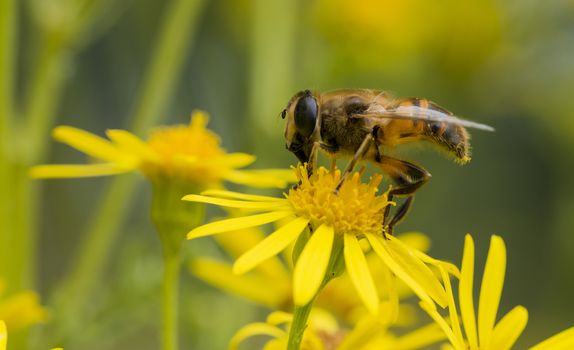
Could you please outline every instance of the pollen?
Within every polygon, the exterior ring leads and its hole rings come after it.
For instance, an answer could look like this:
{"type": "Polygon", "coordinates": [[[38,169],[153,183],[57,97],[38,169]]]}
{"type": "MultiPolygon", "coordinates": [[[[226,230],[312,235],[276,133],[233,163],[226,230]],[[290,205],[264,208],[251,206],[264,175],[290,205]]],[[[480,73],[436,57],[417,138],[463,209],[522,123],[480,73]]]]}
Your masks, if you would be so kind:
{"type": "Polygon", "coordinates": [[[322,224],[327,224],[333,227],[337,233],[346,233],[358,235],[369,234],[381,234],[383,230],[384,211],[387,206],[393,203],[388,201],[387,192],[377,196],[378,188],[382,180],[382,176],[377,174],[371,177],[367,183],[361,182],[361,175],[356,172],[347,177],[338,191],[335,190],[341,178],[341,170],[329,171],[321,166],[315,174],[309,176],[305,167],[298,167],[297,176],[300,181],[298,188],[289,190],[287,198],[297,215],[310,219],[313,226],[317,227],[322,224]]]}

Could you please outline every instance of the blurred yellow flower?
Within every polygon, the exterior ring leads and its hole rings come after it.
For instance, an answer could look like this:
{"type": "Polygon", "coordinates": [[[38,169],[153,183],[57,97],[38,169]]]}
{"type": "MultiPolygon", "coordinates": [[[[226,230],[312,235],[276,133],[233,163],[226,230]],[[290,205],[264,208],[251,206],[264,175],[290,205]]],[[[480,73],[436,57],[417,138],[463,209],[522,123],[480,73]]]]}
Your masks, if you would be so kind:
{"type": "MultiPolygon", "coordinates": [[[[497,324],[496,321],[504,280],[506,265],[506,250],[504,242],[501,237],[493,235],[491,241],[481,286],[478,310],[478,318],[476,318],[473,297],[474,263],[474,243],[471,235],[466,235],[464,248],[459,286],[459,303],[461,310],[462,323],[467,338],[463,338],[461,323],[459,319],[448,274],[442,269],[443,280],[447,289],[449,304],[449,322],[436,311],[433,306],[428,305],[425,301],[421,301],[421,306],[444,331],[452,347],[456,350],[510,350],[528,323],[528,311],[522,306],[517,306],[510,311],[497,324]]],[[[574,348],[574,327],[573,327],[531,348],[537,350],[565,350],[574,348]]]]}
{"type": "Polygon", "coordinates": [[[6,322],[11,331],[17,330],[45,321],[48,315],[47,310],[40,305],[38,296],[35,292],[29,291],[24,291],[5,297],[2,296],[4,289],[4,283],[0,278],[0,319],[6,322]]]}
{"type": "MultiPolygon", "coordinates": [[[[435,324],[430,324],[403,334],[399,336],[390,331],[388,320],[366,315],[351,329],[341,328],[335,317],[325,310],[320,308],[314,308],[311,312],[307,330],[304,335],[301,346],[301,350],[378,350],[383,349],[404,350],[419,349],[440,341],[445,337],[440,328],[435,324]]],[[[264,349],[268,350],[272,349],[283,350],[287,348],[288,336],[288,329],[293,318],[291,314],[280,311],[269,314],[265,323],[252,323],[241,328],[230,341],[229,350],[236,350],[247,338],[263,335],[273,337],[266,344],[264,349]]],[[[382,313],[388,310],[383,307],[382,313]]]]}
{"type": "Polygon", "coordinates": [[[4,321],[2,320],[0,320],[0,350],[6,350],[7,338],[7,334],[6,325],[4,321]]]}
{"type": "Polygon", "coordinates": [[[218,186],[222,180],[259,187],[285,187],[293,178],[292,174],[283,170],[237,170],[254,162],[256,157],[243,153],[226,153],[221,146],[221,141],[217,135],[206,128],[208,117],[204,111],[194,111],[189,125],[178,125],[158,128],[152,131],[147,143],[126,130],[110,130],[106,132],[108,140],[82,130],[67,126],[60,126],[54,129],[53,134],[55,139],[72,147],[99,161],[98,163],[77,165],[44,165],[36,166],[31,169],[31,176],[37,178],[64,178],[104,176],[139,170],[152,180],[164,178],[184,180],[207,187],[218,186]]]}
{"type": "Polygon", "coordinates": [[[376,314],[380,303],[378,293],[358,239],[365,238],[376,253],[394,274],[402,280],[422,299],[430,303],[434,301],[443,307],[447,305],[445,289],[422,259],[431,264],[436,261],[409,247],[395,237],[383,238],[383,211],[390,204],[385,194],[377,196],[376,192],[381,180],[380,176],[375,176],[367,183],[361,183],[359,172],[346,178],[338,193],[333,192],[341,176],[339,169],[331,172],[322,167],[310,177],[303,166],[295,170],[301,183],[283,198],[256,196],[224,191],[208,191],[200,195],[187,195],[184,200],[206,203],[264,213],[218,221],[198,227],[187,233],[190,239],[258,226],[288,218],[283,225],[254,247],[238,258],[233,267],[234,273],[245,273],[264,261],[277,254],[298,238],[310,224],[314,230],[297,259],[293,274],[293,297],[295,305],[303,306],[310,302],[319,290],[326,274],[328,265],[336,245],[342,247],[346,269],[360,298],[371,313],[376,314]]]}
{"type": "Polygon", "coordinates": [[[334,59],[341,59],[347,71],[356,73],[355,67],[373,71],[384,69],[392,73],[393,71],[408,75],[413,69],[413,62],[435,64],[447,71],[459,70],[466,71],[478,66],[501,44],[501,16],[495,1],[487,0],[432,2],[421,0],[405,0],[401,1],[383,0],[359,0],[355,1],[335,0],[318,0],[314,4],[310,19],[318,28],[329,45],[335,49],[334,59]]]}

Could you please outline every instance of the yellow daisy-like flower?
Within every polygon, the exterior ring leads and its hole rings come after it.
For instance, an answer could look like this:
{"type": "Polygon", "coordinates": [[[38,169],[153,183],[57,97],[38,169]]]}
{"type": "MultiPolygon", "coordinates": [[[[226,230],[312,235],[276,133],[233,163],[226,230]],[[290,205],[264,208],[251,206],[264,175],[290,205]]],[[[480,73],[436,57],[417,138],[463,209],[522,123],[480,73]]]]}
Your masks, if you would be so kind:
{"type": "MultiPolygon", "coordinates": [[[[506,250],[504,242],[500,236],[492,236],[484,273],[481,286],[478,310],[478,318],[476,318],[473,297],[474,263],[474,243],[471,235],[466,235],[462,262],[461,275],[459,285],[459,303],[461,310],[462,323],[467,338],[463,337],[461,323],[459,319],[448,274],[442,269],[443,279],[447,290],[449,305],[449,322],[444,318],[431,306],[421,300],[421,306],[441,327],[455,350],[510,350],[528,323],[528,311],[522,306],[517,306],[510,311],[497,323],[496,321],[504,280],[506,264],[506,250]]],[[[535,350],[561,350],[574,349],[574,326],[531,348],[535,350]]]]}
{"type": "MultiPolygon", "coordinates": [[[[399,336],[389,330],[390,324],[387,319],[376,318],[369,315],[364,316],[352,329],[341,328],[335,317],[324,309],[314,308],[311,313],[308,326],[308,330],[304,335],[301,346],[301,350],[378,350],[382,349],[407,350],[420,349],[443,340],[445,337],[438,325],[432,323],[399,336]]],[[[243,342],[249,338],[256,336],[268,336],[272,338],[265,344],[264,349],[269,350],[283,350],[287,348],[288,336],[288,329],[293,319],[291,314],[280,311],[272,312],[267,318],[266,322],[252,323],[241,328],[230,341],[229,350],[237,350],[243,342]]],[[[389,311],[383,307],[383,312],[389,311]]]]}
{"type": "MultiPolygon", "coordinates": [[[[284,259],[274,256],[261,263],[248,273],[240,275],[234,274],[231,264],[210,258],[194,258],[190,266],[191,270],[194,275],[205,282],[229,293],[240,296],[258,304],[277,310],[290,311],[293,306],[292,267],[284,263],[284,259]]],[[[315,305],[329,310],[338,317],[348,323],[353,324],[366,312],[363,302],[354,291],[353,283],[348,273],[344,272],[341,276],[329,282],[318,295],[315,305]]],[[[373,252],[366,254],[367,264],[372,275],[381,300],[391,300],[395,305],[394,310],[398,310],[399,301],[412,296],[412,291],[403,283],[395,283],[395,279],[391,272],[373,252]]],[[[226,233],[214,236],[218,243],[232,258],[237,258],[266,237],[261,230],[254,228],[249,228],[243,230],[226,233]]],[[[401,234],[398,238],[412,248],[424,252],[428,250],[430,243],[429,237],[421,233],[413,232],[401,234]]],[[[397,324],[404,325],[410,324],[414,321],[413,313],[401,305],[401,313],[395,317],[397,324]]],[[[291,256],[291,246],[284,251],[287,257],[291,256]]]]}
{"type": "Polygon", "coordinates": [[[194,229],[187,234],[190,239],[267,224],[285,219],[283,225],[236,260],[233,268],[235,273],[245,273],[264,261],[280,252],[293,242],[311,225],[313,231],[297,259],[293,274],[293,297],[295,305],[304,306],[315,297],[324,280],[334,247],[342,247],[346,269],[360,298],[371,313],[376,314],[380,303],[378,293],[358,239],[365,238],[375,252],[395,275],[405,282],[421,299],[429,303],[433,301],[442,306],[447,306],[445,289],[426,264],[436,262],[391,236],[387,240],[383,236],[383,220],[384,210],[389,204],[386,194],[376,195],[381,179],[379,175],[372,177],[368,183],[362,183],[358,172],[346,178],[337,194],[334,190],[341,177],[341,172],[337,170],[330,172],[323,167],[310,177],[303,166],[295,170],[301,183],[282,198],[256,196],[224,191],[208,191],[200,195],[187,195],[183,200],[214,204],[226,207],[240,208],[263,213],[213,222],[194,229]]]}
{"type": "MultiPolygon", "coordinates": [[[[46,309],[40,305],[37,293],[30,291],[24,291],[5,297],[0,299],[0,319],[5,321],[9,326],[11,331],[17,330],[45,321],[48,314],[46,309]]],[[[0,278],[0,297],[2,296],[4,289],[4,283],[0,278]]]]}
{"type": "Polygon", "coordinates": [[[202,187],[217,186],[222,180],[259,187],[284,187],[292,179],[292,175],[282,170],[256,170],[246,171],[237,169],[249,165],[255,161],[255,156],[243,153],[226,153],[221,146],[221,141],[217,135],[206,128],[209,116],[203,111],[194,111],[189,125],[178,125],[158,128],[152,131],[147,142],[124,130],[108,130],[106,134],[109,140],[71,126],[60,126],[54,129],[53,135],[55,139],[72,147],[99,161],[98,163],[77,165],[42,165],[31,168],[31,176],[38,178],[65,178],[103,176],[118,174],[139,170],[149,178],[153,180],[160,178],[175,178],[203,185],[202,187]]]}

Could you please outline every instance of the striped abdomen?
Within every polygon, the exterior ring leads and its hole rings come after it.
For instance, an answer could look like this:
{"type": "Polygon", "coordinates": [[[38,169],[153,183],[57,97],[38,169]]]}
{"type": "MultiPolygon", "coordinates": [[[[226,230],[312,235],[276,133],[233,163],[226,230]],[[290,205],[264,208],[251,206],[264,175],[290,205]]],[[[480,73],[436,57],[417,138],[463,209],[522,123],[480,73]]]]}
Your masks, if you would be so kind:
{"type": "Polygon", "coordinates": [[[443,114],[447,116],[453,116],[451,112],[436,104],[426,99],[410,98],[398,102],[397,107],[404,106],[404,107],[415,106],[420,108],[421,119],[414,124],[422,124],[423,134],[425,138],[442,148],[449,154],[453,156],[457,162],[464,164],[470,161],[470,151],[469,136],[465,128],[460,125],[446,122],[425,120],[424,111],[429,110],[443,114]]]}

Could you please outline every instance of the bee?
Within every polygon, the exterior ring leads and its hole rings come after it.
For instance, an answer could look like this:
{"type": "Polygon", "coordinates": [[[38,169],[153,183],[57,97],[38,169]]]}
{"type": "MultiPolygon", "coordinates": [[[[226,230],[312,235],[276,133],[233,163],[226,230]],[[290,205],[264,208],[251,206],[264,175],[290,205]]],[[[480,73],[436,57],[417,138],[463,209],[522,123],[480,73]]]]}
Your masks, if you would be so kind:
{"type": "Polygon", "coordinates": [[[395,185],[389,191],[389,201],[395,196],[407,197],[390,219],[389,206],[386,210],[384,224],[385,232],[391,234],[394,226],[404,218],[413,201],[415,192],[430,179],[431,174],[419,165],[384,154],[386,150],[402,144],[425,141],[442,149],[458,163],[465,164],[470,161],[470,152],[469,135],[465,128],[473,128],[488,131],[495,131],[492,127],[456,117],[451,112],[431,101],[420,98],[395,98],[384,91],[364,89],[343,89],[322,93],[308,90],[300,91],[292,97],[281,114],[282,118],[287,120],[285,131],[286,148],[295,155],[302,164],[306,163],[310,172],[314,170],[318,151],[326,152],[334,162],[338,158],[351,157],[350,161],[347,165],[335,190],[337,192],[343,182],[359,161],[367,161],[372,163],[391,178],[395,185]]]}

